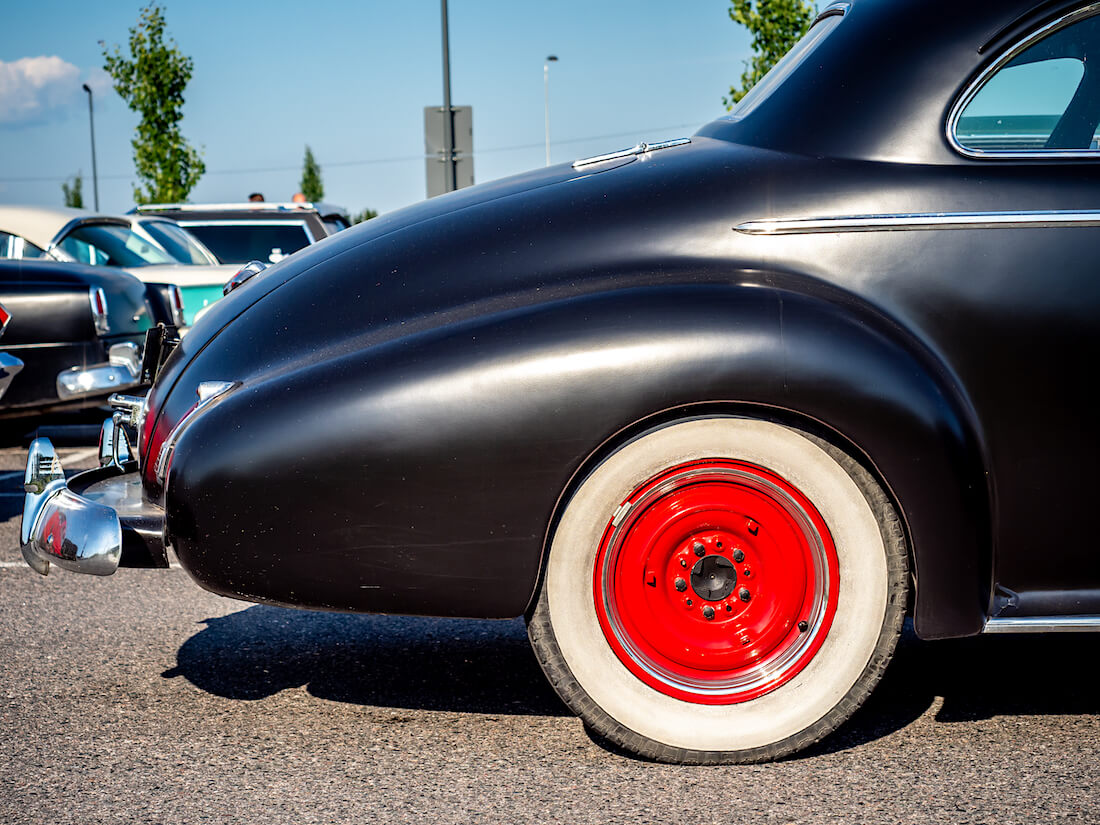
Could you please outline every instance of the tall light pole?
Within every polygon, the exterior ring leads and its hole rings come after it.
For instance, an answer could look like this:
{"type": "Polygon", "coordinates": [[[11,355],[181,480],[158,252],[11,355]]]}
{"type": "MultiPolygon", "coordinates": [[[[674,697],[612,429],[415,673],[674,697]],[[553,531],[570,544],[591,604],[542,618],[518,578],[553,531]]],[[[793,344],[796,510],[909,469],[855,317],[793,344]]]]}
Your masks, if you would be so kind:
{"type": "Polygon", "coordinates": [[[88,96],[90,125],[93,179],[94,207],[97,212],[99,210],[98,193],[98,183],[95,146],[94,129],[93,91],[86,83],[81,86],[88,96]]]}
{"type": "Polygon", "coordinates": [[[445,186],[443,191],[452,192],[457,190],[457,181],[455,155],[454,116],[451,101],[449,46],[448,7],[447,0],[441,0],[442,57],[443,71],[443,113],[444,125],[445,161],[447,165],[445,186]]]}
{"type": "Polygon", "coordinates": [[[545,144],[546,166],[549,166],[551,162],[550,155],[550,138],[549,115],[549,96],[548,92],[549,66],[550,62],[557,62],[559,58],[555,55],[548,55],[544,64],[544,97],[545,119],[545,144]]]}

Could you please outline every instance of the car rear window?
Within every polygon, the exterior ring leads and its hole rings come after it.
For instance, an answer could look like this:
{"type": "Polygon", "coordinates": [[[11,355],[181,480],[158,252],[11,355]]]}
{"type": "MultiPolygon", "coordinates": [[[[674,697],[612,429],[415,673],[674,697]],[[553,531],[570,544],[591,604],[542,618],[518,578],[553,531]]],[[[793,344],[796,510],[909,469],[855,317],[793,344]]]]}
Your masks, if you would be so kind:
{"type": "Polygon", "coordinates": [[[267,263],[275,262],[292,253],[310,244],[311,239],[303,224],[285,221],[281,222],[228,222],[197,225],[190,222],[181,222],[189,232],[199,239],[222,263],[233,264],[257,260],[267,263]]]}

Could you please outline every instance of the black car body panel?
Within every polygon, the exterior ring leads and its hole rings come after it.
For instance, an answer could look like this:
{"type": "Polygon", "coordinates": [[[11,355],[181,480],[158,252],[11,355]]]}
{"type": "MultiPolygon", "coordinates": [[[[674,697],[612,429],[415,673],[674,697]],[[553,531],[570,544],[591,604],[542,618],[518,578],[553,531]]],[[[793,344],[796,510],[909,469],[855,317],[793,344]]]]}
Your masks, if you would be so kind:
{"type": "MultiPolygon", "coordinates": [[[[1096,227],[1027,226],[753,234],[751,223],[776,219],[1095,209],[1098,169],[1094,161],[1001,163],[961,159],[948,144],[942,128],[953,101],[997,51],[978,52],[996,33],[1035,26],[1024,3],[976,3],[967,18],[945,5],[859,2],[814,56],[831,72],[797,71],[748,118],[709,124],[688,145],[591,167],[557,167],[439,198],[355,228],[269,269],[213,308],[174,354],[151,397],[152,427],[164,434],[192,405],[199,382],[225,379],[242,385],[190,425],[176,449],[165,502],[169,535],[182,560],[207,588],[248,598],[337,609],[500,616],[520,614],[529,604],[558,504],[604,449],[659,419],[717,410],[802,422],[856,451],[893,495],[915,552],[916,630],[927,638],[975,633],[992,612],[1056,613],[1072,590],[1077,612],[1099,612],[1100,574],[1077,518],[1093,488],[1085,479],[1053,484],[1097,457],[1082,380],[1095,356],[1100,289],[1090,270],[1096,227]],[[953,22],[934,37],[883,37],[936,19],[937,9],[953,22]],[[818,124],[810,132],[790,130],[792,121],[818,124]]],[[[164,494],[146,462],[147,494],[164,494]]],[[[1054,4],[1036,12],[1044,20],[1071,4],[1054,4]]]]}

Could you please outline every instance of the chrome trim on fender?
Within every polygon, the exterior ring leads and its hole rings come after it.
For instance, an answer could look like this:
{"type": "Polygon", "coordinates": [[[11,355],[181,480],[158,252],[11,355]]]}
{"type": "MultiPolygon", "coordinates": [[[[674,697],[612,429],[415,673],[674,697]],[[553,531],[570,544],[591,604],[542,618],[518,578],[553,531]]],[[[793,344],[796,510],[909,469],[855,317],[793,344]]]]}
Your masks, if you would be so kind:
{"type": "Polygon", "coordinates": [[[1100,226],[1100,210],[1049,210],[1041,211],[971,212],[949,213],[912,213],[826,217],[807,217],[788,219],[764,219],[745,222],[734,227],[734,231],[752,235],[775,235],[910,230],[980,229],[1005,228],[1045,228],[1068,226],[1100,226]]]}
{"type": "Polygon", "coordinates": [[[243,283],[266,269],[268,265],[261,261],[253,260],[246,264],[223,285],[223,296],[228,294],[243,285],[243,283]]]}
{"type": "Polygon", "coordinates": [[[691,138],[679,138],[653,143],[641,142],[630,148],[574,161],[571,167],[576,168],[628,157],[642,155],[647,153],[690,143],[691,138]]]}
{"type": "Polygon", "coordinates": [[[989,78],[1022,52],[1039,40],[1053,32],[1087,17],[1100,13],[1100,2],[1096,2],[1066,14],[1026,36],[1002,54],[998,59],[979,74],[966,88],[951,109],[945,125],[945,133],[948,143],[957,153],[972,159],[1053,159],[1084,158],[1100,160],[1100,150],[1082,149],[1068,150],[1048,149],[1038,149],[1022,151],[1004,150],[985,150],[964,147],[957,139],[956,132],[962,113],[984,85],[989,78]]]}
{"type": "Polygon", "coordinates": [[[1100,615],[1078,615],[1074,616],[1056,616],[993,618],[987,620],[982,630],[982,634],[1015,633],[1083,632],[1100,632],[1100,615]]]}
{"type": "Polygon", "coordinates": [[[166,484],[168,471],[176,444],[188,425],[193,422],[198,414],[238,386],[240,382],[214,381],[206,381],[199,384],[196,390],[198,401],[186,412],[164,440],[155,459],[154,467],[156,479],[162,484],[166,484]]]}
{"type": "Polygon", "coordinates": [[[851,8],[851,3],[839,1],[829,3],[816,17],[810,27],[817,24],[827,17],[836,16],[845,16],[851,8]]]}

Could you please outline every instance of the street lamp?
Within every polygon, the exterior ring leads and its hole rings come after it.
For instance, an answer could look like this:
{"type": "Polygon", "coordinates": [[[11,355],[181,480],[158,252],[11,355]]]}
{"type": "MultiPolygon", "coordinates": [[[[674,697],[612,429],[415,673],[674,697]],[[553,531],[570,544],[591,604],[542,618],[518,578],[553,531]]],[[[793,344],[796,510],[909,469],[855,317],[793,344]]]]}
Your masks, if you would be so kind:
{"type": "Polygon", "coordinates": [[[93,179],[94,207],[97,212],[99,210],[98,193],[98,184],[94,132],[94,120],[93,93],[89,85],[85,83],[81,86],[88,96],[91,140],[93,179]]]}
{"type": "Polygon", "coordinates": [[[544,64],[544,96],[545,118],[545,144],[546,166],[550,166],[550,138],[549,115],[549,98],[548,91],[549,63],[558,61],[557,55],[548,55],[544,64]]]}

